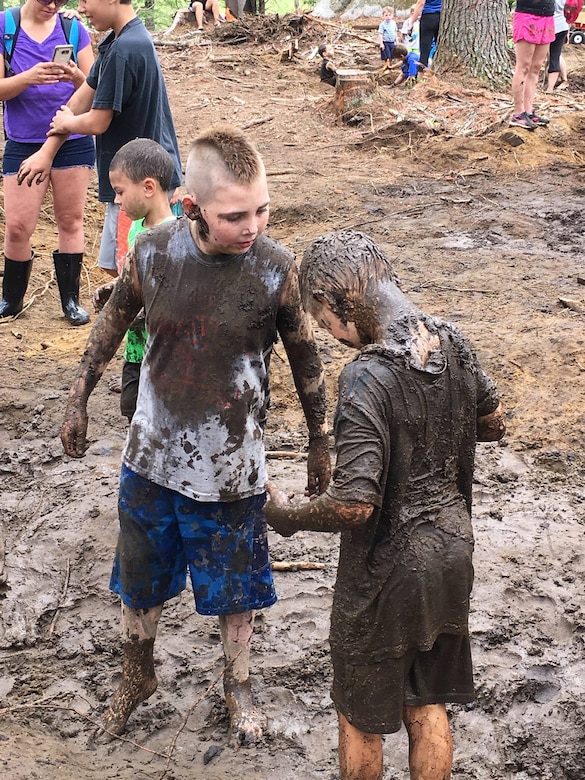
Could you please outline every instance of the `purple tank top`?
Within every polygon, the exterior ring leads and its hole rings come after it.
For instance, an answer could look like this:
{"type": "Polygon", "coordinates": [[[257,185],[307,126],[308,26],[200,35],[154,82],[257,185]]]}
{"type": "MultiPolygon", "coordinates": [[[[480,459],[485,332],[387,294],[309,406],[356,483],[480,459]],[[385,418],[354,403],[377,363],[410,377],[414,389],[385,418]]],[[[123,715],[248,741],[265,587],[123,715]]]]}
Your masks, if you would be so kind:
{"type": "MultiPolygon", "coordinates": [[[[73,85],[69,82],[60,82],[53,85],[31,85],[18,95],[6,101],[4,105],[4,119],[6,134],[10,140],[25,143],[44,143],[53,116],[59,108],[67,103],[74,91],[73,85]]],[[[11,67],[15,74],[22,73],[38,63],[51,61],[55,45],[67,43],[60,21],[56,17],[54,30],[42,43],[32,40],[21,26],[12,56],[11,67]]],[[[91,42],[87,31],[80,23],[79,28],[79,51],[84,48],[91,42]]],[[[0,45],[4,53],[5,13],[0,15],[0,45]]],[[[71,138],[79,138],[79,135],[72,135],[71,138]]]]}

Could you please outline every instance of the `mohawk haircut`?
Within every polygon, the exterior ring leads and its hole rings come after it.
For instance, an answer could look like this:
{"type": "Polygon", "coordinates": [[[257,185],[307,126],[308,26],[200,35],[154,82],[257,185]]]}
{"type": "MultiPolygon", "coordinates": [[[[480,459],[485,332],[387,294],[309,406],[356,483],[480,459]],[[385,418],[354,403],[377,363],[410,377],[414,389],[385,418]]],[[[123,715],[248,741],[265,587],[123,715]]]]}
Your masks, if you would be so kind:
{"type": "Polygon", "coordinates": [[[210,200],[219,184],[223,182],[242,184],[251,184],[265,173],[264,165],[256,148],[246,137],[242,131],[231,125],[222,123],[210,126],[192,141],[187,161],[185,176],[186,188],[194,193],[199,204],[204,204],[210,200]]]}

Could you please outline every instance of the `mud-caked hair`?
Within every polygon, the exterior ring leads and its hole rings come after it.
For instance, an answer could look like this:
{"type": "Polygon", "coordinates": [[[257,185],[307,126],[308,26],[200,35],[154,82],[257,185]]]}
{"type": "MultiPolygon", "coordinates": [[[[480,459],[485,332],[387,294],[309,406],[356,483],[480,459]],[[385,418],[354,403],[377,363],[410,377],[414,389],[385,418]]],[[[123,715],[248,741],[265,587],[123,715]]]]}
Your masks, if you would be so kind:
{"type": "Polygon", "coordinates": [[[166,192],[170,190],[175,168],[174,160],[168,152],[159,144],[151,139],[139,138],[131,141],[122,146],[114,156],[110,165],[110,171],[118,171],[124,174],[132,183],[139,183],[148,177],[157,181],[162,189],[166,192]]]}
{"type": "Polygon", "coordinates": [[[213,196],[218,184],[225,182],[246,185],[252,184],[265,173],[263,162],[257,150],[240,129],[226,123],[219,123],[209,127],[194,139],[191,145],[187,161],[185,179],[187,189],[195,195],[200,206],[207,203],[213,196]]]}
{"type": "Polygon", "coordinates": [[[400,286],[400,282],[393,269],[391,261],[369,236],[354,229],[330,232],[318,238],[305,250],[299,270],[301,295],[304,307],[309,311],[313,301],[320,296],[328,302],[334,312],[344,323],[355,318],[356,307],[361,308],[369,296],[385,282],[400,286]]]}

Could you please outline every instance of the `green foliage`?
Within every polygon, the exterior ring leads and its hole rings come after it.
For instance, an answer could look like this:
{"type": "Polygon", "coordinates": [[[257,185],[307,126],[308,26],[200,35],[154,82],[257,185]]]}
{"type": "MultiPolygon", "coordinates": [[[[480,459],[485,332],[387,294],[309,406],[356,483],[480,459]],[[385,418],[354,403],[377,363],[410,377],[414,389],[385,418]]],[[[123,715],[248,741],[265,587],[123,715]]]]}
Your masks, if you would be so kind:
{"type": "MultiPolygon", "coordinates": [[[[153,9],[146,7],[145,0],[135,0],[134,7],[138,14],[150,28],[148,22],[154,14],[154,28],[158,30],[168,27],[171,23],[177,10],[181,8],[185,8],[188,4],[188,0],[152,0],[153,9]]],[[[275,14],[284,15],[295,11],[295,0],[266,0],[266,14],[275,14]]],[[[300,7],[308,9],[314,6],[316,0],[297,0],[300,7]]],[[[220,0],[220,12],[224,13],[225,5],[224,0],[220,0]]]]}

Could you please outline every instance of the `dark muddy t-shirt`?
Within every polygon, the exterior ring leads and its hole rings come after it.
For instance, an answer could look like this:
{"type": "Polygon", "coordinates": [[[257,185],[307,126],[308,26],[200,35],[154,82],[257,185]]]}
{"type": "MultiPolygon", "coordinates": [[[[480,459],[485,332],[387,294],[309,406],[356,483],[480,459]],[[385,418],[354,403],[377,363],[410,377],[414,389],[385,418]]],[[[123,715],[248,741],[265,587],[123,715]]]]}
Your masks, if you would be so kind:
{"type": "Polygon", "coordinates": [[[430,649],[439,633],[466,634],[473,574],[472,561],[473,538],[470,515],[477,417],[492,413],[499,403],[495,386],[485,375],[464,336],[452,325],[425,317],[426,328],[440,335],[441,348],[432,354],[424,371],[413,367],[406,351],[391,353],[378,346],[367,347],[342,372],[339,382],[339,398],[335,421],[337,460],[332,482],[327,492],[338,501],[372,503],[376,508],[366,525],[342,533],[338,572],[333,605],[330,640],[333,652],[346,656],[351,663],[365,664],[403,655],[408,648],[430,649]]]}
{"type": "Polygon", "coordinates": [[[160,226],[137,237],[134,253],[130,253],[128,263],[135,262],[140,280],[148,335],[135,413],[123,457],[124,464],[143,477],[200,501],[234,501],[264,492],[266,476],[263,434],[268,394],[268,368],[272,345],[286,326],[288,310],[283,314],[281,300],[288,275],[296,271],[292,254],[271,239],[261,235],[244,256],[204,255],[195,245],[187,217],[160,226]]]}

